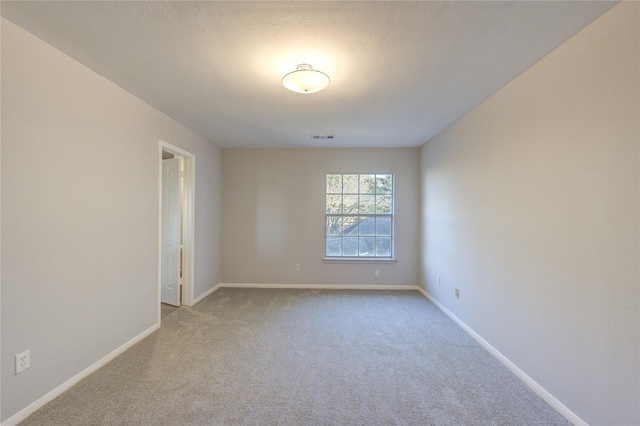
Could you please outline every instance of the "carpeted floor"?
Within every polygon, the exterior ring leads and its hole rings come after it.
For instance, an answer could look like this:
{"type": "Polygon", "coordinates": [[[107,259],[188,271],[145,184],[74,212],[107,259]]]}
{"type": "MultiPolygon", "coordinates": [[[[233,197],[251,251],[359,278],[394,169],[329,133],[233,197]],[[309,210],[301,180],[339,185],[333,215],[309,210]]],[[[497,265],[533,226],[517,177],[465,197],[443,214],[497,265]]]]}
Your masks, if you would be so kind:
{"type": "Polygon", "coordinates": [[[179,307],[170,305],[163,303],[161,303],[161,319],[164,320],[165,318],[179,309],[179,307]]]}
{"type": "Polygon", "coordinates": [[[195,306],[182,308],[166,318],[159,330],[26,419],[22,425],[525,425],[569,425],[566,421],[417,291],[354,291],[243,289],[222,288],[195,306]]]}

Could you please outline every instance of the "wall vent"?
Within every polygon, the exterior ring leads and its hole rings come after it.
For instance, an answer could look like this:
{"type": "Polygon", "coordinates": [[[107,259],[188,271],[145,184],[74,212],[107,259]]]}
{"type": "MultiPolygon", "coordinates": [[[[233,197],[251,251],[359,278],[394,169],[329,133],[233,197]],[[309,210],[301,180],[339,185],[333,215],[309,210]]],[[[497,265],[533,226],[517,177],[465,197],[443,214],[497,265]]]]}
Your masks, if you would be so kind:
{"type": "Polygon", "coordinates": [[[312,134],[311,137],[314,140],[331,140],[335,138],[335,134],[312,134]]]}

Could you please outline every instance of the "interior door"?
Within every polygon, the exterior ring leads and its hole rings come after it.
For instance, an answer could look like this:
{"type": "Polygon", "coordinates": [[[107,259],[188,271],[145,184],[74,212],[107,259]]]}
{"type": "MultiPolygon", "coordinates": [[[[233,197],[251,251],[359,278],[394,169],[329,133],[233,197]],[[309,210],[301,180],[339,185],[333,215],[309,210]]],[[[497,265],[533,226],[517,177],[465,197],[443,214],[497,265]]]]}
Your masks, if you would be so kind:
{"type": "Polygon", "coordinates": [[[162,160],[162,256],[161,279],[161,302],[179,307],[181,302],[180,281],[180,231],[181,209],[180,179],[181,163],[180,158],[162,160]]]}

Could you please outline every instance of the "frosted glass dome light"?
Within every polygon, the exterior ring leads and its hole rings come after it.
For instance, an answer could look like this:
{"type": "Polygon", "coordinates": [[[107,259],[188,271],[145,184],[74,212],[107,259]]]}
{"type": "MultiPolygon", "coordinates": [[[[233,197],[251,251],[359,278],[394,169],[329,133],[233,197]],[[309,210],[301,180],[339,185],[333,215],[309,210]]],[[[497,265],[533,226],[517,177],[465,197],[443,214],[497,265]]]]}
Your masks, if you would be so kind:
{"type": "Polygon", "coordinates": [[[330,81],[329,76],[319,70],[314,70],[312,66],[308,64],[300,64],[295,71],[293,71],[285,75],[282,79],[283,86],[289,90],[296,92],[296,93],[307,94],[315,93],[322,90],[328,86],[330,81]]]}

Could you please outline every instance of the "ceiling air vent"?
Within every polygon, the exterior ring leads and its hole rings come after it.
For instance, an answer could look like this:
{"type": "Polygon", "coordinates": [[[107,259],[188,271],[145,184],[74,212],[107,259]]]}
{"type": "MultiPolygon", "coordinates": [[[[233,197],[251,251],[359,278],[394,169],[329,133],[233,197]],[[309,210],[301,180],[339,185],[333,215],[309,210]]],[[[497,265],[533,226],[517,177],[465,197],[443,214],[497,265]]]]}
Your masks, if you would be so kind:
{"type": "Polygon", "coordinates": [[[335,134],[312,134],[311,137],[314,140],[331,140],[335,138],[335,134]]]}

